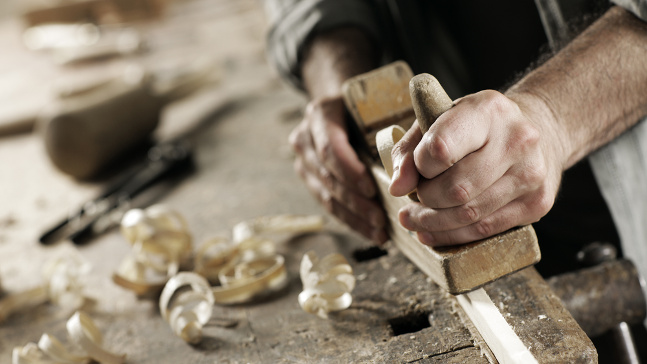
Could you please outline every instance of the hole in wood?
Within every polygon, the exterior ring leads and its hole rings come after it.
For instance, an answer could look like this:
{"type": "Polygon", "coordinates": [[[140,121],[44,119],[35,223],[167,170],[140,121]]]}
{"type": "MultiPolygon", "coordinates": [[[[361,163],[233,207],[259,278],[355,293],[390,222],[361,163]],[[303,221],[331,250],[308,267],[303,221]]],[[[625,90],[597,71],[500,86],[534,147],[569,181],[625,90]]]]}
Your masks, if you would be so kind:
{"type": "Polygon", "coordinates": [[[429,312],[415,312],[407,315],[394,318],[388,321],[391,328],[394,336],[396,336],[413,333],[420,331],[431,326],[429,320],[429,312]]]}
{"type": "Polygon", "coordinates": [[[356,262],[363,262],[375,259],[388,254],[387,251],[376,246],[375,246],[364,249],[359,249],[354,251],[352,255],[356,262]]]}

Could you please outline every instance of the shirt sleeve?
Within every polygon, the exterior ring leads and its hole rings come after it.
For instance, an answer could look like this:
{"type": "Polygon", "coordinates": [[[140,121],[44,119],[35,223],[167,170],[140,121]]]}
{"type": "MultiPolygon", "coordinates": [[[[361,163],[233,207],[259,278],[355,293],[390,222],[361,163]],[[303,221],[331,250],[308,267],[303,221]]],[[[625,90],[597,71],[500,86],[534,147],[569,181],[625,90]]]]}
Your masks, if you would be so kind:
{"type": "Polygon", "coordinates": [[[644,21],[647,21],[647,0],[611,0],[611,2],[626,9],[644,21]]]}
{"type": "Polygon", "coordinates": [[[266,0],[265,7],[270,23],[270,30],[267,37],[267,55],[270,62],[278,71],[282,77],[298,88],[303,89],[300,71],[301,55],[303,47],[312,36],[318,33],[341,26],[355,26],[364,30],[368,36],[375,40],[379,39],[379,28],[375,9],[369,1],[365,0],[266,0]]]}

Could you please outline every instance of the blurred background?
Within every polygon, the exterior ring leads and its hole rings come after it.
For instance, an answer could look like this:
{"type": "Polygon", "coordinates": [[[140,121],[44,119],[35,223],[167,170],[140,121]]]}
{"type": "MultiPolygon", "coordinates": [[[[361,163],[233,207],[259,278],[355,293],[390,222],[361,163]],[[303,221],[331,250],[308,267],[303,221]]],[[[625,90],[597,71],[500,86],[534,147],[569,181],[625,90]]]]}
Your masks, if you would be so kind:
{"type": "Polygon", "coordinates": [[[0,3],[0,18],[5,18],[10,17],[17,13],[18,11],[17,7],[19,3],[17,0],[5,0],[1,2],[0,3]]]}
{"type": "MultiPolygon", "coordinates": [[[[323,212],[292,170],[293,157],[287,142],[290,131],[298,124],[306,99],[285,85],[266,62],[264,42],[267,24],[260,0],[100,0],[48,1],[0,0],[0,298],[43,284],[42,265],[60,254],[78,251],[93,267],[87,277],[87,294],[97,302],[88,312],[102,329],[104,340],[134,363],[201,362],[206,354],[179,341],[160,317],[155,301],[141,300],[112,282],[112,274],[132,249],[116,228],[125,209],[162,203],[172,207],[186,218],[196,247],[214,236],[228,236],[234,224],[267,214],[319,214],[323,212]],[[105,212],[97,199],[116,186],[121,186],[113,209],[105,212]],[[87,225],[83,239],[70,240],[87,225]],[[66,228],[42,238],[63,222],[66,228]],[[123,181],[135,182],[124,187],[123,181]]],[[[37,340],[43,332],[61,335],[70,313],[53,305],[41,305],[25,314],[16,314],[0,324],[0,363],[8,362],[13,348],[37,340]]],[[[297,303],[298,278],[293,279],[290,293],[276,304],[297,303]]],[[[298,277],[298,259],[287,258],[292,276],[298,277]]],[[[234,356],[241,351],[232,345],[226,355],[234,356]]]]}

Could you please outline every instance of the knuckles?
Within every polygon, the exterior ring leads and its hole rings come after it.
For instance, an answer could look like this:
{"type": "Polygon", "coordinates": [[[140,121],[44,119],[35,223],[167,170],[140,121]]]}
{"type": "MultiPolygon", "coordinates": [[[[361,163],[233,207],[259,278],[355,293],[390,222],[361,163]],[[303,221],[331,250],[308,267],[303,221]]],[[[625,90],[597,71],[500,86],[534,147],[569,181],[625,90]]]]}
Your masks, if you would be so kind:
{"type": "Polygon", "coordinates": [[[450,203],[457,205],[464,205],[471,201],[471,197],[469,191],[465,187],[460,184],[453,184],[447,191],[447,197],[450,203]]]}
{"type": "Polygon", "coordinates": [[[439,190],[440,185],[427,181],[426,182],[418,185],[418,193],[420,201],[423,205],[432,208],[443,208],[461,206],[468,204],[472,199],[472,194],[465,184],[450,182],[439,190]]]}
{"type": "Polygon", "coordinates": [[[518,173],[517,177],[521,186],[525,186],[525,188],[530,190],[535,189],[543,184],[546,179],[547,175],[547,168],[543,160],[537,160],[532,163],[532,166],[524,166],[518,173]]]}
{"type": "Polygon", "coordinates": [[[449,168],[456,162],[453,158],[452,152],[446,142],[446,138],[438,133],[433,133],[431,134],[425,134],[421,143],[424,147],[415,149],[414,154],[416,165],[422,175],[426,178],[432,178],[435,176],[427,170],[426,165],[434,165],[437,170],[439,165],[444,170],[449,168]]]}
{"type": "Polygon", "coordinates": [[[544,216],[550,211],[554,204],[555,198],[556,197],[549,193],[544,189],[540,189],[532,200],[530,208],[531,215],[536,216],[536,220],[533,222],[539,221],[540,218],[544,216]]]}
{"type": "Polygon", "coordinates": [[[489,237],[494,235],[499,232],[495,230],[495,226],[494,225],[490,220],[491,219],[484,219],[479,221],[473,225],[476,232],[479,237],[480,238],[484,238],[489,237]]]}
{"type": "Polygon", "coordinates": [[[508,140],[511,151],[522,154],[530,153],[538,147],[540,139],[540,133],[536,127],[528,123],[518,123],[511,128],[508,140]]]}
{"type": "Polygon", "coordinates": [[[477,222],[482,217],[477,207],[472,206],[465,204],[458,208],[457,214],[457,218],[458,222],[462,224],[467,225],[477,222]]]}

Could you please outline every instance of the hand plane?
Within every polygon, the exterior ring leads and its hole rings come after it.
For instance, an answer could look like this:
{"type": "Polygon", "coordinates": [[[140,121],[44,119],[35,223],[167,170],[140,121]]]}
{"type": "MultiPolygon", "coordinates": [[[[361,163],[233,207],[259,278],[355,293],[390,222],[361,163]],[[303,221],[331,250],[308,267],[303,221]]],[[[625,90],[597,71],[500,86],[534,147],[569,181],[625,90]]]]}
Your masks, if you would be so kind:
{"type": "Polygon", "coordinates": [[[479,342],[484,354],[491,362],[510,363],[547,363],[564,362],[597,363],[597,353],[592,343],[547,284],[532,266],[541,259],[536,233],[530,225],[515,228],[498,235],[477,242],[451,247],[433,248],[422,244],[413,233],[403,228],[397,218],[399,209],[412,201],[410,197],[395,197],[389,194],[391,160],[390,149],[417,118],[424,134],[434,120],[454,104],[430,74],[415,78],[406,62],[399,61],[349,79],[343,85],[342,93],[347,109],[356,123],[348,126],[352,136],[358,137],[356,149],[374,177],[390,224],[388,230],[391,240],[400,251],[439,286],[454,295],[458,314],[479,342]]]}

